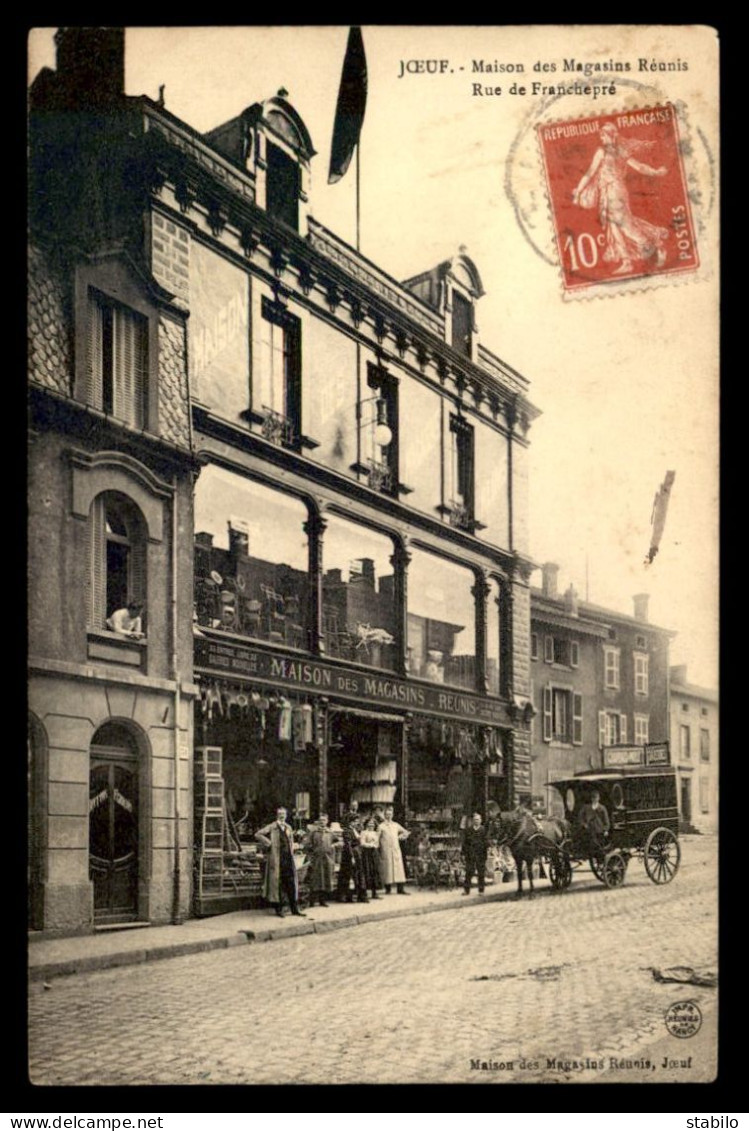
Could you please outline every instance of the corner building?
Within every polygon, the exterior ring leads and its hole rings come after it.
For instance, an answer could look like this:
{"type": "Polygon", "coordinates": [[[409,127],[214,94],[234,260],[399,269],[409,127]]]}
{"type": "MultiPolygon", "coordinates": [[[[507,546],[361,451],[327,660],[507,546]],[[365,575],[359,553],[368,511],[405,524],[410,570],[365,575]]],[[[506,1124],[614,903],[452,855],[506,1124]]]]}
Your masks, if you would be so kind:
{"type": "Polygon", "coordinates": [[[29,926],[51,933],[83,932],[113,924],[178,921],[191,911],[191,761],[193,740],[192,597],[193,464],[188,407],[186,305],[154,278],[142,227],[149,200],[138,177],[138,101],[123,98],[124,36],[122,29],[65,29],[57,33],[57,69],[43,69],[30,90],[30,135],[28,567],[29,716],[29,926]],[[112,632],[106,621],[132,597],[144,603],[140,640],[112,632]]]}
{"type": "Polygon", "coordinates": [[[191,528],[180,529],[180,553],[192,542],[193,586],[189,611],[180,603],[180,635],[191,634],[195,700],[191,730],[195,913],[207,915],[257,898],[261,872],[244,849],[281,804],[300,828],[324,808],[335,821],[355,798],[364,812],[378,802],[395,804],[397,819],[446,843],[457,838],[460,817],[494,799],[504,806],[530,795],[529,576],[526,486],[528,430],[537,412],[527,399],[528,382],[481,343],[476,310],[484,291],[477,266],[464,251],[420,275],[399,283],[310,216],[310,175],[315,153],[310,135],[284,90],[203,136],[146,97],[121,99],[127,195],[138,199],[144,273],[185,334],[187,435],[196,470],[191,528]]]}

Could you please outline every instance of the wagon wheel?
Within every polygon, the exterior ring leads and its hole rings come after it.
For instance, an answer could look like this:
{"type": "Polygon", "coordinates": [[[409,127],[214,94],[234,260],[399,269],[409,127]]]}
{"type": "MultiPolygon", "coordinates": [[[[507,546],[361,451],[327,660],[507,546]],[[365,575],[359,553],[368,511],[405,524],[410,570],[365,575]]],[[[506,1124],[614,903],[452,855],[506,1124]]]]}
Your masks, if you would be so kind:
{"type": "Polygon", "coordinates": [[[568,856],[561,852],[555,852],[549,859],[549,876],[552,886],[556,890],[564,890],[570,886],[572,879],[572,870],[570,861],[568,856]]]}
{"type": "Polygon", "coordinates": [[[644,863],[647,874],[651,881],[657,884],[664,884],[670,882],[674,877],[679,867],[681,852],[679,843],[674,833],[669,829],[663,827],[655,829],[648,837],[644,849],[644,863]]]}
{"type": "Polygon", "coordinates": [[[603,872],[604,857],[599,857],[591,856],[589,859],[589,865],[592,872],[598,881],[604,882],[604,870],[603,872]]]}
{"type": "Polygon", "coordinates": [[[612,888],[620,886],[624,883],[627,864],[627,860],[623,854],[617,851],[612,851],[606,854],[602,864],[602,875],[603,881],[607,888],[612,888]]]}

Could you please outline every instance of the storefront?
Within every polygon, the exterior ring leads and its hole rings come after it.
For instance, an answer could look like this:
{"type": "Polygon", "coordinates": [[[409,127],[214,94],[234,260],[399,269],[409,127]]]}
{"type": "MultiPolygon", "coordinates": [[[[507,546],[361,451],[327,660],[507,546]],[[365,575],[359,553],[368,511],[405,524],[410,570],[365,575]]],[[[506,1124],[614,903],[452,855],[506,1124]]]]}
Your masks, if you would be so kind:
{"type": "Polygon", "coordinates": [[[355,800],[364,814],[378,805],[393,804],[396,818],[412,830],[413,842],[405,856],[415,856],[422,840],[459,844],[461,820],[475,810],[485,813],[490,797],[504,803],[504,737],[510,726],[504,705],[499,701],[355,668],[333,660],[307,660],[290,653],[238,642],[222,630],[201,630],[195,641],[196,678],[201,692],[196,708],[195,910],[208,915],[260,899],[263,863],[254,833],[274,819],[277,807],[286,807],[289,821],[301,835],[323,809],[335,823],[355,800]]]}

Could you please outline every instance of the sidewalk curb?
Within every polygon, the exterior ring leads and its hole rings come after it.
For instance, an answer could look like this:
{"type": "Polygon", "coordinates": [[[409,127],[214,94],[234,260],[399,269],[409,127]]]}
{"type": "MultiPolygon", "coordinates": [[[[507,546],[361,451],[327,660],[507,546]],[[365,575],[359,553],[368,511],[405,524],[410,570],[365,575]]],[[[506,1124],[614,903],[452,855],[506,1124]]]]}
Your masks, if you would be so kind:
{"type": "Polygon", "coordinates": [[[251,944],[283,940],[316,934],[325,935],[345,928],[361,926],[370,923],[498,902],[512,896],[515,890],[504,890],[476,896],[475,892],[470,900],[461,897],[439,904],[385,908],[359,913],[340,919],[288,923],[277,928],[242,928],[227,936],[166,944],[99,955],[83,955],[65,960],[29,966],[29,982],[45,981],[61,976],[93,972],[133,965],[137,965],[251,944]]]}

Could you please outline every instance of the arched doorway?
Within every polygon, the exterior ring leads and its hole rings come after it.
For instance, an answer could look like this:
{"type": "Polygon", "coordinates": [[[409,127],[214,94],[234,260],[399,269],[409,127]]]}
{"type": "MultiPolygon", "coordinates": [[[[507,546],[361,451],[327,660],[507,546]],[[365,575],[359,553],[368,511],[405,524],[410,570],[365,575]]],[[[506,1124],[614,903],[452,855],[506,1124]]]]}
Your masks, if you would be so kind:
{"type": "Polygon", "coordinates": [[[111,722],[99,728],[93,737],[90,755],[89,823],[89,873],[94,886],[94,921],[99,924],[134,921],[138,916],[139,812],[139,773],[138,748],[132,733],[122,724],[111,722]]]}

